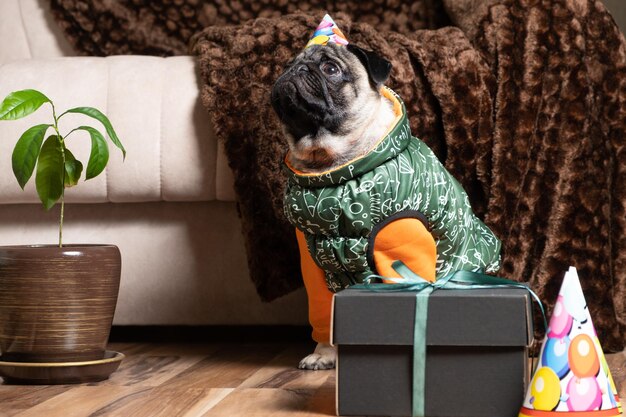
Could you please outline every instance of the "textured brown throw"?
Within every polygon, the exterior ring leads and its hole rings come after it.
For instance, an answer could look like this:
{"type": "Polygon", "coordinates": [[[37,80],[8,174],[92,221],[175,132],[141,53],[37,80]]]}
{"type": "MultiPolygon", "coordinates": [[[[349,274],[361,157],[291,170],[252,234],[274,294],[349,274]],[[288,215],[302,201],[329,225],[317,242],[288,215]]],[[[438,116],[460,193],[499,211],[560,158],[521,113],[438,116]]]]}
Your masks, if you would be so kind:
{"type": "Polygon", "coordinates": [[[300,51],[326,9],[333,14],[351,42],[379,52],[394,64],[390,85],[406,102],[414,134],[430,145],[469,192],[475,210],[504,242],[504,262],[500,275],[528,283],[552,306],[565,269],[577,266],[592,316],[605,350],[622,350],[626,335],[626,42],[600,0],[427,0],[408,2],[384,0],[329,2],[311,0],[304,2],[273,1],[125,0],[93,1],[51,0],[56,19],[80,53],[96,55],[127,53],[167,55],[185,53],[189,39],[202,75],[202,98],[214,119],[217,135],[224,143],[235,178],[252,277],[262,298],[269,301],[300,286],[298,258],[293,231],[282,217],[283,172],[280,165],[287,148],[269,103],[269,90],[285,63],[300,51]]]}

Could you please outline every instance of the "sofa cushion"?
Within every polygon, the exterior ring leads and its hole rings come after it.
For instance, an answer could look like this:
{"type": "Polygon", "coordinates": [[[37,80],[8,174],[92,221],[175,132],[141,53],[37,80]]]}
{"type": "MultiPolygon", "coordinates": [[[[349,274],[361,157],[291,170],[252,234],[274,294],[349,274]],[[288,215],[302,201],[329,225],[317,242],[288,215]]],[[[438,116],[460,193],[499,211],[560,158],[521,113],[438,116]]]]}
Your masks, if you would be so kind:
{"type": "MultiPolygon", "coordinates": [[[[16,61],[0,66],[0,99],[12,91],[30,88],[38,89],[54,101],[58,113],[71,107],[84,106],[96,107],[108,115],[127,151],[126,161],[122,160],[121,152],[110,145],[111,155],[107,169],[99,176],[66,191],[66,202],[210,201],[216,199],[217,144],[209,116],[198,101],[199,94],[194,59],[188,56],[165,58],[138,56],[118,56],[106,58],[76,57],[16,61]]],[[[0,203],[33,203],[38,201],[32,177],[24,193],[11,174],[11,153],[17,139],[30,126],[51,121],[51,107],[46,104],[35,113],[17,121],[1,121],[0,127],[0,203]]],[[[79,130],[66,139],[68,147],[85,166],[89,158],[90,142],[88,134],[79,130]]],[[[89,125],[102,129],[98,122],[83,115],[69,114],[60,119],[60,127],[62,135],[78,125],[89,125]]],[[[219,174],[221,190],[232,188],[232,178],[229,172],[219,174]]],[[[230,198],[229,193],[222,191],[220,197],[230,198]]],[[[222,162],[221,169],[230,170],[222,162]]]]}

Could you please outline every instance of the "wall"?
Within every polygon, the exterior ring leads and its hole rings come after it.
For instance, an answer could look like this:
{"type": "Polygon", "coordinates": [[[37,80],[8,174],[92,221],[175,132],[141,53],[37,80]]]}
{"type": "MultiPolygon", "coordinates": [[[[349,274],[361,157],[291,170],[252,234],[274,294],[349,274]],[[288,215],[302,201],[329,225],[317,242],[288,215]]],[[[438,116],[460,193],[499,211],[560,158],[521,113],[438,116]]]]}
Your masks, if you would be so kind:
{"type": "Polygon", "coordinates": [[[626,0],[604,0],[604,3],[613,16],[615,20],[620,27],[622,34],[626,32],[626,0]]]}

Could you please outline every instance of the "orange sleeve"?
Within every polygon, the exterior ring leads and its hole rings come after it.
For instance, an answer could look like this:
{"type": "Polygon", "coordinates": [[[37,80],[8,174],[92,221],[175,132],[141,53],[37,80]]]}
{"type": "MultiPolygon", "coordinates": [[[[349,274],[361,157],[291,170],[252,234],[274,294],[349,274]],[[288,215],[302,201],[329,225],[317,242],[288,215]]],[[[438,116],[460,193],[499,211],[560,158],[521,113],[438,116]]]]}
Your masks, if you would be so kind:
{"type": "Polygon", "coordinates": [[[376,268],[379,275],[389,277],[400,277],[391,266],[394,261],[401,260],[414,272],[420,276],[432,282],[436,277],[436,245],[433,237],[422,222],[415,218],[404,218],[393,221],[385,226],[375,235],[373,257],[376,268]]]}
{"type": "Polygon", "coordinates": [[[309,321],[313,329],[312,336],[313,340],[319,343],[330,343],[330,325],[333,293],[328,288],[326,283],[324,271],[315,263],[309,252],[303,232],[296,229],[296,233],[300,254],[301,268],[304,282],[308,297],[309,321]]]}

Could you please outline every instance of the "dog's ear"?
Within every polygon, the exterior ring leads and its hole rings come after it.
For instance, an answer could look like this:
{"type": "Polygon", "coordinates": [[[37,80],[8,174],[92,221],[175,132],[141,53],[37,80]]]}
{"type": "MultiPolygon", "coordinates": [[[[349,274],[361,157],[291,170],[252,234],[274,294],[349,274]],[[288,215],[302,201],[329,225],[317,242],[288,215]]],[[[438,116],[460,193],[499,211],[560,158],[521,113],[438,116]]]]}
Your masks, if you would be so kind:
{"type": "Polygon", "coordinates": [[[380,87],[388,78],[391,71],[392,66],[390,62],[371,51],[365,50],[353,44],[348,44],[347,49],[359,59],[366,69],[370,79],[376,87],[380,87]]]}

